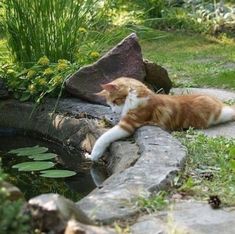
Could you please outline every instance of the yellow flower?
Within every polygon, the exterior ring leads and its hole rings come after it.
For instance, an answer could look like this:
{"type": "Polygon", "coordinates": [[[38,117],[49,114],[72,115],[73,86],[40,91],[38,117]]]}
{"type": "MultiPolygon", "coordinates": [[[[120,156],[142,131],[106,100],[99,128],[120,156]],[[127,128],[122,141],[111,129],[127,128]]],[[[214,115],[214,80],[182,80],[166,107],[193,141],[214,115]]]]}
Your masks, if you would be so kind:
{"type": "Polygon", "coordinates": [[[36,90],[35,86],[36,85],[32,84],[28,86],[28,91],[29,89],[30,94],[34,94],[36,90]]]}
{"type": "Polygon", "coordinates": [[[93,58],[99,58],[100,56],[100,54],[96,51],[94,51],[90,53],[90,56],[93,58]]]}
{"type": "Polygon", "coordinates": [[[78,31],[81,33],[86,33],[87,31],[85,28],[81,27],[79,27],[78,31]]]}
{"type": "Polygon", "coordinates": [[[26,78],[30,79],[31,78],[36,75],[36,71],[34,70],[29,70],[27,73],[26,78]]]}
{"type": "Polygon", "coordinates": [[[59,59],[58,62],[59,64],[63,63],[61,64],[69,64],[70,62],[68,60],[64,59],[59,59]]]}
{"type": "Polygon", "coordinates": [[[58,62],[57,69],[58,71],[62,71],[68,68],[70,63],[68,60],[64,59],[59,59],[58,62]]]}
{"type": "Polygon", "coordinates": [[[38,79],[38,84],[42,86],[43,86],[47,84],[47,82],[45,78],[42,78],[38,79]]]}
{"type": "Polygon", "coordinates": [[[58,63],[57,68],[58,71],[62,71],[68,68],[68,64],[64,63],[58,63]]]}
{"type": "Polygon", "coordinates": [[[57,85],[62,84],[63,80],[62,76],[58,75],[54,77],[53,76],[53,81],[52,79],[53,85],[57,85]]]}
{"type": "Polygon", "coordinates": [[[48,69],[45,69],[43,73],[44,75],[48,76],[52,74],[53,74],[53,70],[50,68],[46,68],[48,69]]]}
{"type": "Polygon", "coordinates": [[[48,56],[44,56],[42,57],[38,60],[37,64],[44,66],[49,65],[49,61],[50,62],[48,58],[46,57],[48,56]]]}

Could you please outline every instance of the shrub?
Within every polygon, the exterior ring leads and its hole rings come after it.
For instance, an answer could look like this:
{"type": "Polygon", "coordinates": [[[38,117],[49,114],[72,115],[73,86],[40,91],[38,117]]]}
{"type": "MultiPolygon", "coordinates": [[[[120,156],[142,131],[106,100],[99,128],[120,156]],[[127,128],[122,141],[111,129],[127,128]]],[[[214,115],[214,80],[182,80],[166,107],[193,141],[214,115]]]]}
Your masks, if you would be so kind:
{"type": "Polygon", "coordinates": [[[5,3],[6,15],[5,19],[7,32],[8,32],[8,44],[16,60],[28,67],[32,65],[32,63],[38,60],[42,55],[46,55],[52,62],[56,62],[58,59],[63,58],[73,62],[78,48],[89,40],[89,31],[98,29],[98,31],[102,31],[106,22],[102,18],[104,14],[106,7],[97,0],[87,0],[83,1],[69,0],[27,0],[23,1],[19,0],[6,0],[5,3]]]}
{"type": "Polygon", "coordinates": [[[56,96],[62,91],[63,85],[66,78],[77,69],[77,64],[72,64],[67,60],[61,59],[56,63],[51,63],[47,57],[43,55],[38,61],[38,62],[31,67],[23,70],[16,65],[3,65],[0,71],[7,84],[9,91],[13,92],[15,98],[21,101],[33,100],[38,103],[42,100],[45,95],[56,96]]]}
{"type": "MultiPolygon", "coordinates": [[[[209,23],[211,26],[209,30],[210,33],[217,34],[217,33],[229,31],[234,33],[235,31],[235,18],[234,14],[235,10],[235,6],[233,5],[226,4],[222,1],[200,1],[202,0],[197,1],[187,0],[184,6],[189,10],[191,16],[199,22],[209,23]]],[[[235,3],[234,1],[231,1],[231,3],[235,3]]]]}
{"type": "MultiPolygon", "coordinates": [[[[8,194],[2,187],[0,190],[0,233],[15,234],[26,234],[30,233],[29,218],[27,215],[22,213],[22,208],[23,202],[20,200],[16,201],[12,201],[8,200],[8,194]]],[[[6,180],[6,174],[2,171],[1,167],[1,163],[0,166],[0,182],[1,184],[5,178],[6,180]]]]}
{"type": "Polygon", "coordinates": [[[204,32],[208,30],[208,24],[198,22],[196,18],[190,16],[187,10],[186,10],[182,8],[174,7],[169,9],[170,10],[166,9],[162,12],[162,17],[160,18],[155,18],[147,20],[146,21],[146,22],[149,26],[163,30],[179,30],[199,33],[204,32]]]}

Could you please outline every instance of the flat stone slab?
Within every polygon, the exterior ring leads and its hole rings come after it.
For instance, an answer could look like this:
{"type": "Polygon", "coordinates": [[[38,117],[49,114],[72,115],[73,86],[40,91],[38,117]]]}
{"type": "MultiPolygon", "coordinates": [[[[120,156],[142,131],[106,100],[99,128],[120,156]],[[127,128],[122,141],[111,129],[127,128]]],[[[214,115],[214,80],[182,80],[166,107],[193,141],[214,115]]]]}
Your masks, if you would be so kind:
{"type": "Polygon", "coordinates": [[[145,233],[152,234],[156,234],[158,233],[165,234],[173,233],[188,234],[235,234],[235,207],[226,208],[220,209],[212,209],[207,203],[194,201],[183,201],[175,204],[170,207],[168,211],[159,212],[154,214],[142,216],[131,228],[131,234],[141,234],[145,233]]]}
{"type": "MultiPolygon", "coordinates": [[[[102,189],[96,189],[87,196],[78,202],[77,205],[90,217],[96,221],[101,222],[105,224],[110,223],[117,219],[125,218],[136,213],[138,209],[136,202],[137,198],[142,196],[147,197],[154,191],[158,191],[169,186],[176,173],[180,170],[186,156],[186,149],[181,145],[179,141],[174,138],[168,133],[157,127],[151,126],[145,126],[137,130],[134,137],[139,148],[140,157],[134,165],[119,173],[114,174],[105,181],[104,181],[102,189]]],[[[129,157],[124,153],[122,157],[129,157]]]]}
{"type": "Polygon", "coordinates": [[[110,155],[112,155],[112,157],[110,157],[109,163],[107,166],[108,171],[112,174],[121,172],[130,167],[134,165],[139,158],[140,157],[139,152],[139,148],[135,142],[127,141],[117,141],[113,143],[112,142],[110,149],[110,155]]]}
{"type": "Polygon", "coordinates": [[[235,122],[230,122],[228,123],[219,125],[203,130],[199,130],[201,131],[206,135],[210,137],[216,137],[221,136],[229,138],[235,138],[235,122]]]}
{"type": "Polygon", "coordinates": [[[234,100],[235,100],[235,92],[224,90],[212,88],[173,88],[171,91],[171,93],[175,95],[188,94],[204,94],[217,97],[218,98],[223,101],[234,100]]]}
{"type": "MultiPolygon", "coordinates": [[[[205,94],[217,97],[218,98],[223,101],[235,101],[235,92],[217,89],[209,88],[173,88],[171,92],[178,95],[181,94],[205,94]]],[[[212,137],[221,136],[232,138],[235,138],[235,122],[228,122],[230,123],[221,124],[204,130],[200,130],[208,136],[212,137]]]]}

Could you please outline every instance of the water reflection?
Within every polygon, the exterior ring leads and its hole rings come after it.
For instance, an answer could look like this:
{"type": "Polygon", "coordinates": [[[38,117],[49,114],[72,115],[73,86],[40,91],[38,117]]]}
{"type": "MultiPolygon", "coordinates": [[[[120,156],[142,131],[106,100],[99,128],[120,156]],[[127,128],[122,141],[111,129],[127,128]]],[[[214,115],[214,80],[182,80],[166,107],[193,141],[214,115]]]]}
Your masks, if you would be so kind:
{"type": "Polygon", "coordinates": [[[26,136],[22,136],[22,133],[12,129],[0,129],[0,156],[2,159],[3,169],[9,176],[8,181],[19,187],[24,194],[26,199],[30,198],[43,193],[59,193],[72,200],[77,201],[92,191],[96,186],[101,187],[103,182],[107,177],[107,175],[104,167],[97,165],[92,165],[86,161],[83,160],[79,153],[74,154],[69,152],[64,148],[59,145],[33,137],[26,136]],[[49,151],[58,155],[56,162],[56,169],[67,169],[76,171],[77,175],[66,178],[56,178],[58,179],[40,177],[39,172],[18,172],[18,170],[12,168],[12,165],[23,161],[27,161],[27,159],[23,157],[17,157],[7,154],[8,150],[24,147],[30,147],[37,145],[49,148],[49,151]]]}

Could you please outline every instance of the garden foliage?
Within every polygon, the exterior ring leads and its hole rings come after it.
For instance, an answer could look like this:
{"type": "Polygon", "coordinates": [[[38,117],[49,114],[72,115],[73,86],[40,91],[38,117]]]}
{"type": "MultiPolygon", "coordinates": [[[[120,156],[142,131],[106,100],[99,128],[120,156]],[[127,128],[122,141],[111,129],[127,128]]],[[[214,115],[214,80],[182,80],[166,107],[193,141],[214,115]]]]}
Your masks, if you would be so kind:
{"type": "Polygon", "coordinates": [[[41,56],[46,55],[52,62],[56,62],[59,59],[63,58],[73,62],[80,47],[88,40],[89,34],[88,32],[93,30],[102,31],[105,25],[105,21],[103,17],[106,9],[106,5],[97,0],[87,0],[83,1],[71,0],[23,0],[8,0],[4,2],[5,4],[5,20],[8,38],[8,43],[11,50],[17,61],[29,67],[32,63],[37,61],[41,56]]]}
{"type": "MultiPolygon", "coordinates": [[[[22,213],[22,211],[23,201],[19,200],[17,201],[13,201],[9,200],[9,195],[5,189],[1,186],[0,193],[0,233],[15,234],[26,234],[30,233],[29,218],[27,215],[22,213]]],[[[0,185],[6,177],[6,173],[5,175],[2,170],[0,164],[0,185]]]]}
{"type": "Polygon", "coordinates": [[[0,69],[0,73],[5,80],[8,86],[9,91],[13,92],[15,98],[21,101],[26,101],[30,99],[38,103],[47,95],[53,96],[57,97],[60,92],[62,92],[63,85],[66,78],[77,69],[77,64],[72,64],[68,61],[64,59],[60,59],[55,63],[51,63],[47,57],[44,56],[39,59],[37,63],[28,69],[23,69],[14,64],[10,65],[6,64],[0,69]]]}

